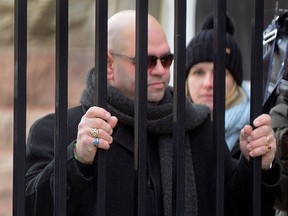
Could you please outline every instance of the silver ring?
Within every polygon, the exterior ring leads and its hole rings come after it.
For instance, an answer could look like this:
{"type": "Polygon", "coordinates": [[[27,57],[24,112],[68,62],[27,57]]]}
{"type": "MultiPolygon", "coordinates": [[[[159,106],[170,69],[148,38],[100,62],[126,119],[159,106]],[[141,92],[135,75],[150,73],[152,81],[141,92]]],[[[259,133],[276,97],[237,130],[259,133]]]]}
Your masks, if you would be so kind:
{"type": "Polygon", "coordinates": [[[99,138],[95,138],[93,141],[93,146],[94,146],[98,148],[99,144],[99,138]]]}

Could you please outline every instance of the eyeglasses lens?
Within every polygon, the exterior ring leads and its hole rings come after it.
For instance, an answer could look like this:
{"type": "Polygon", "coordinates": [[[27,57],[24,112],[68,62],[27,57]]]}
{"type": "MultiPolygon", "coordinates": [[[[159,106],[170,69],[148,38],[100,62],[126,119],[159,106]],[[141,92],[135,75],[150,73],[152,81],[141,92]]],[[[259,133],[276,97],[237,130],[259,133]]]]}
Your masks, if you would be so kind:
{"type": "Polygon", "coordinates": [[[166,68],[170,67],[172,63],[174,58],[173,54],[168,54],[170,55],[166,55],[158,58],[159,57],[153,56],[148,56],[148,68],[152,68],[156,66],[157,64],[157,60],[160,59],[160,61],[163,67],[166,68]]]}

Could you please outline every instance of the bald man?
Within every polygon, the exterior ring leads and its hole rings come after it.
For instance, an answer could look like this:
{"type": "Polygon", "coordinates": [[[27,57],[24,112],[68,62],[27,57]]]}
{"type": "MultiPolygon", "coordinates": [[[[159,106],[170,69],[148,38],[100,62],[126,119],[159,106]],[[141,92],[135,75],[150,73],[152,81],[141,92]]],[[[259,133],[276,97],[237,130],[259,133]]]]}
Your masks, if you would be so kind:
{"type": "MultiPolygon", "coordinates": [[[[135,86],[135,11],[120,11],[108,20],[107,86],[107,110],[93,106],[93,100],[95,96],[94,69],[89,70],[86,87],[82,94],[79,106],[69,109],[68,114],[68,138],[67,143],[63,144],[67,146],[67,215],[80,216],[93,215],[94,200],[93,187],[94,179],[92,166],[97,162],[97,149],[107,150],[106,167],[106,216],[134,216],[134,202],[136,195],[134,185],[134,108],[135,86]]],[[[163,215],[168,216],[172,215],[172,162],[173,118],[173,90],[168,85],[170,77],[170,66],[173,60],[173,56],[162,28],[156,19],[149,14],[148,18],[147,77],[147,161],[145,193],[146,207],[145,215],[163,215]]],[[[275,200],[280,176],[279,165],[274,162],[276,147],[274,135],[270,125],[272,119],[267,115],[262,115],[254,121],[254,130],[248,124],[243,128],[240,135],[240,143],[243,156],[239,164],[232,163],[226,143],[222,143],[225,150],[225,211],[228,215],[248,215],[249,169],[248,161],[250,157],[262,156],[263,188],[263,213],[271,210],[275,200]]],[[[216,192],[215,187],[216,178],[215,153],[213,149],[212,131],[208,108],[187,102],[183,113],[186,117],[185,128],[185,215],[208,216],[215,215],[216,192]]],[[[27,143],[26,202],[26,215],[44,216],[53,215],[54,163],[54,154],[53,150],[54,142],[54,114],[50,114],[35,122],[31,128],[27,143]]]]}

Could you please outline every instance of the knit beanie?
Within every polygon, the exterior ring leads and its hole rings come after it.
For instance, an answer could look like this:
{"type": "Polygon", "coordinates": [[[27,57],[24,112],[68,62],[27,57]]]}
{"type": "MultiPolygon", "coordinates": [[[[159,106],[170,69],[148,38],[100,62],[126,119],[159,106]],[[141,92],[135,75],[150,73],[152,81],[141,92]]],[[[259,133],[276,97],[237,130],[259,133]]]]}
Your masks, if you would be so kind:
{"type": "MultiPolygon", "coordinates": [[[[189,71],[193,65],[202,62],[213,62],[213,43],[214,33],[213,29],[214,27],[214,23],[213,14],[207,17],[202,26],[202,28],[193,38],[188,45],[186,51],[186,78],[188,75],[189,71]]],[[[226,67],[230,72],[239,86],[241,86],[243,80],[242,61],[242,57],[241,52],[233,36],[234,32],[234,26],[231,19],[226,15],[226,67]]]]}

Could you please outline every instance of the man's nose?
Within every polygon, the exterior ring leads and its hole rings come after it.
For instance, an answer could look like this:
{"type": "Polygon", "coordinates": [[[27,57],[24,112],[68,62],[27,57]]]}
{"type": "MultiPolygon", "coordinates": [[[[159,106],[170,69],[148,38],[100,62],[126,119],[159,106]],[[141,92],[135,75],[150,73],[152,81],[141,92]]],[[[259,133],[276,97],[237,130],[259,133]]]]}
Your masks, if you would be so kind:
{"type": "Polygon", "coordinates": [[[156,64],[151,70],[151,74],[156,74],[154,75],[159,74],[163,74],[165,71],[165,69],[162,64],[160,59],[157,59],[157,63],[156,64]]]}

